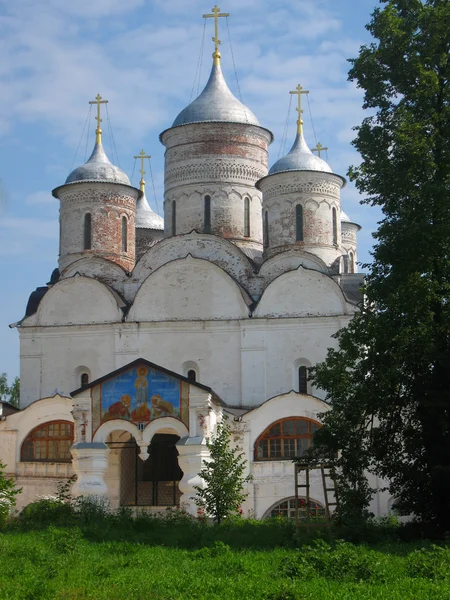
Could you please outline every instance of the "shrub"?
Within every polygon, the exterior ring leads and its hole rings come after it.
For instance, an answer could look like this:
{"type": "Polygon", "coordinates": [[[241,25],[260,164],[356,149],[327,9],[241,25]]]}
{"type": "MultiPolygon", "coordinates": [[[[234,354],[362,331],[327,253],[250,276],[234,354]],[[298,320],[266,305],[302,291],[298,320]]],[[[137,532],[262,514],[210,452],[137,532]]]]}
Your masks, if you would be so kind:
{"type": "Polygon", "coordinates": [[[9,478],[5,476],[5,470],[6,466],[0,461],[0,528],[4,526],[9,518],[12,510],[16,504],[16,496],[23,490],[15,487],[15,483],[13,478],[9,478]]]}
{"type": "Polygon", "coordinates": [[[413,552],[408,558],[408,572],[411,577],[438,580],[450,579],[450,549],[433,544],[429,549],[422,548],[413,552]]]}

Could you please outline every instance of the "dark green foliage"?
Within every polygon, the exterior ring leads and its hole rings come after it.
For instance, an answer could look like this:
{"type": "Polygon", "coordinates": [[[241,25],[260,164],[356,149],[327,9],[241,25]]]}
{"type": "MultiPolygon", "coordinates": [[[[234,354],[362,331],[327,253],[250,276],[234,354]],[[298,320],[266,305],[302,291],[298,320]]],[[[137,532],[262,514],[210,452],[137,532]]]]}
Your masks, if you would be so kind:
{"type": "Polygon", "coordinates": [[[354,145],[362,157],[361,165],[350,169],[349,176],[367,197],[365,202],[382,208],[383,216],[377,232],[372,265],[363,265],[368,269],[365,304],[347,329],[337,333],[339,348],[329,352],[326,362],[318,365],[313,376],[316,385],[325,390],[334,408],[324,416],[324,426],[317,434],[315,441],[318,451],[334,457],[340,451],[338,461],[343,520],[365,519],[371,491],[363,473],[367,470],[389,481],[389,493],[398,499],[397,509],[404,514],[413,514],[443,532],[450,531],[450,343],[450,146],[450,3],[446,0],[383,0],[383,6],[375,10],[368,28],[374,38],[374,44],[362,47],[358,58],[351,61],[350,79],[365,91],[364,105],[371,113],[357,129],[354,145]]]}
{"type": "Polygon", "coordinates": [[[238,514],[241,505],[247,496],[243,491],[244,484],[251,478],[244,475],[247,463],[239,449],[230,448],[231,430],[227,423],[224,421],[217,426],[217,433],[207,443],[207,447],[210,452],[210,458],[198,475],[205,481],[206,487],[194,486],[197,493],[195,500],[197,505],[209,515],[219,524],[227,517],[238,514]]]}
{"type": "Polygon", "coordinates": [[[2,372],[0,375],[0,400],[7,402],[18,408],[20,407],[20,381],[19,377],[15,377],[11,386],[8,385],[7,374],[2,372]]]}

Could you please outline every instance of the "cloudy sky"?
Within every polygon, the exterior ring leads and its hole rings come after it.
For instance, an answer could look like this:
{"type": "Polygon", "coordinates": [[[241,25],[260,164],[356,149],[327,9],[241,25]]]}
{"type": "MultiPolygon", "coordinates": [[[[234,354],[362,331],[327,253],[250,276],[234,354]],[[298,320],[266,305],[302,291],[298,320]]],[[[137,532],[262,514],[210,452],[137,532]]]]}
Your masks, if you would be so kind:
{"type": "MultiPolygon", "coordinates": [[[[107,109],[116,147],[112,143],[106,118],[103,124],[105,148],[111,160],[122,167],[138,183],[133,156],[143,148],[151,155],[157,203],[153,198],[151,182],[147,174],[148,196],[155,211],[162,210],[164,149],[157,137],[205,85],[211,65],[213,20],[202,20],[202,14],[211,11],[212,4],[191,0],[0,0],[0,260],[3,286],[0,295],[0,372],[6,371],[11,378],[19,373],[18,331],[7,326],[23,317],[29,293],[47,282],[58,258],[58,201],[51,196],[50,190],[63,183],[69,172],[87,159],[93,146],[95,122],[87,104],[99,93],[110,102],[107,109]]],[[[347,80],[348,64],[346,59],[357,55],[359,47],[371,40],[364,26],[378,0],[228,0],[219,7],[232,16],[221,20],[222,67],[230,89],[250,107],[263,126],[274,132],[270,163],[289,150],[295,134],[295,111],[292,103],[286,141],[282,143],[290,99],[289,92],[299,83],[310,90],[309,105],[305,103],[305,136],[311,148],[319,141],[329,148],[326,158],[336,173],[345,175],[350,164],[357,164],[358,158],[351,145],[353,127],[363,119],[361,90],[347,80]]],[[[342,191],[343,209],[364,228],[359,237],[359,257],[362,262],[370,261],[371,235],[380,216],[375,209],[360,205],[358,192],[350,185],[342,191]]]]}

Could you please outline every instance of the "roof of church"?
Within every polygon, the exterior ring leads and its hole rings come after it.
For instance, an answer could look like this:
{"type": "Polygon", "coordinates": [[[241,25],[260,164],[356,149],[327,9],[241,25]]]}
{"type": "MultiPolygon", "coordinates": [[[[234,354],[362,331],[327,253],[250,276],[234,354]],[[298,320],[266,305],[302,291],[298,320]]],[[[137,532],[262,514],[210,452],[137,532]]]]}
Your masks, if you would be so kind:
{"type": "Polygon", "coordinates": [[[305,171],[316,171],[332,173],[330,166],[322,159],[312,153],[305,140],[302,132],[298,132],[296,136],[293,146],[287,155],[279,159],[271,168],[268,174],[271,175],[277,173],[289,171],[296,171],[300,170],[305,171]]]}
{"type": "Polygon", "coordinates": [[[219,62],[214,62],[209,79],[204,89],[201,93],[195,100],[179,113],[172,125],[174,127],[191,123],[210,122],[222,122],[239,123],[260,126],[259,122],[255,115],[241,102],[234,96],[228,87],[224,77],[219,62]]]}
{"type": "Polygon", "coordinates": [[[350,218],[342,209],[341,212],[341,216],[340,218],[341,222],[350,224],[357,225],[358,228],[361,229],[361,226],[354,221],[350,219],[350,218]]]}
{"type": "Polygon", "coordinates": [[[66,184],[75,183],[83,181],[98,181],[112,183],[117,183],[127,185],[131,185],[128,176],[121,169],[110,162],[101,143],[96,143],[90,157],[86,163],[73,170],[66,179],[66,184]]]}
{"type": "Polygon", "coordinates": [[[164,230],[164,219],[159,215],[152,210],[146,198],[145,191],[138,199],[136,205],[136,228],[141,228],[159,230],[164,230]]]}
{"type": "Polygon", "coordinates": [[[142,358],[139,358],[124,366],[111,372],[106,375],[95,380],[86,385],[75,390],[69,394],[73,397],[86,390],[94,387],[99,384],[133,368],[138,365],[145,365],[152,369],[159,371],[185,382],[193,386],[204,390],[210,393],[218,403],[223,406],[227,406],[225,402],[209,387],[198,382],[194,382],[180,374],[142,358]]]}

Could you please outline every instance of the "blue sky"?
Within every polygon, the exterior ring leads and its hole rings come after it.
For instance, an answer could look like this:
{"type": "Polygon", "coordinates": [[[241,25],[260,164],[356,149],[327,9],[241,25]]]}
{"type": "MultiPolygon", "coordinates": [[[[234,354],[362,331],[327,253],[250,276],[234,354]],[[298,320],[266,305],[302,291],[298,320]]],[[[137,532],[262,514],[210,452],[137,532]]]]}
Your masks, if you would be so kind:
{"type": "MultiPolygon", "coordinates": [[[[58,259],[58,201],[51,196],[51,190],[62,183],[73,168],[86,161],[94,144],[95,121],[91,117],[88,135],[81,136],[89,110],[89,102],[99,93],[109,101],[108,110],[120,166],[132,177],[135,156],[143,147],[151,156],[158,206],[154,203],[150,175],[146,176],[148,196],[154,210],[162,210],[164,148],[157,139],[160,132],[169,127],[179,112],[197,95],[196,70],[201,63],[200,90],[206,82],[211,65],[213,21],[207,19],[202,61],[198,61],[204,29],[203,13],[210,13],[213,4],[191,0],[0,0],[0,247],[3,288],[0,294],[0,370],[12,377],[19,374],[19,333],[7,325],[22,318],[30,292],[48,281],[58,259]]],[[[350,143],[354,136],[351,128],[362,121],[362,92],[347,80],[348,58],[357,56],[359,47],[371,39],[364,27],[377,1],[368,0],[228,0],[219,7],[228,13],[233,56],[225,20],[221,19],[222,67],[230,89],[238,96],[233,55],[243,102],[255,113],[261,123],[276,135],[269,154],[271,165],[280,155],[282,138],[290,100],[289,92],[299,83],[310,90],[309,101],[313,120],[305,103],[305,137],[312,148],[317,140],[329,148],[327,159],[334,172],[345,175],[349,166],[360,161],[350,143]]],[[[359,260],[367,263],[379,214],[376,209],[359,205],[359,192],[349,185],[342,192],[343,210],[364,227],[359,236],[359,260]]],[[[284,152],[288,151],[295,135],[295,114],[293,102],[284,152]]],[[[112,162],[117,163],[105,119],[103,124],[105,148],[112,162]]],[[[138,185],[138,165],[134,171],[133,184],[138,185]]]]}

